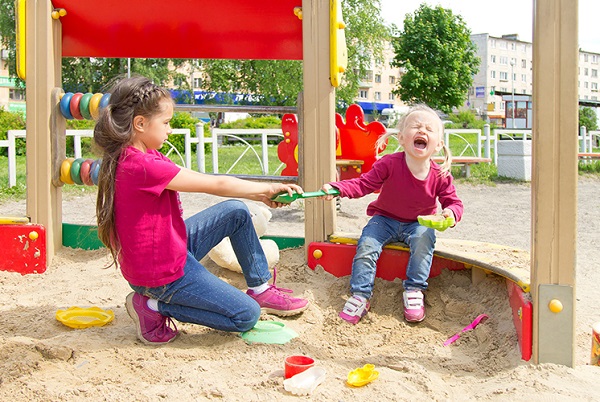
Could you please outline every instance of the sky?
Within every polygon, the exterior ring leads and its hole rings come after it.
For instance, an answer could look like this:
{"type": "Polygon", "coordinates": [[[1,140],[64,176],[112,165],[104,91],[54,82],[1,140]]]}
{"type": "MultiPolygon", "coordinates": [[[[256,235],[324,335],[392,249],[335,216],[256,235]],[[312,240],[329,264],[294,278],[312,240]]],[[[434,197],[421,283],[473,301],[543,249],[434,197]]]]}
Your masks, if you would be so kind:
{"type": "MultiPolygon", "coordinates": [[[[414,13],[422,2],[432,7],[439,5],[462,17],[472,34],[488,33],[493,36],[499,37],[505,34],[518,34],[520,40],[531,42],[533,29],[533,0],[505,0],[501,1],[471,0],[381,0],[381,14],[387,23],[395,23],[400,29],[407,13],[414,13]]],[[[600,53],[600,30],[598,26],[600,15],[600,0],[579,0],[579,45],[582,50],[591,52],[600,53]]]]}

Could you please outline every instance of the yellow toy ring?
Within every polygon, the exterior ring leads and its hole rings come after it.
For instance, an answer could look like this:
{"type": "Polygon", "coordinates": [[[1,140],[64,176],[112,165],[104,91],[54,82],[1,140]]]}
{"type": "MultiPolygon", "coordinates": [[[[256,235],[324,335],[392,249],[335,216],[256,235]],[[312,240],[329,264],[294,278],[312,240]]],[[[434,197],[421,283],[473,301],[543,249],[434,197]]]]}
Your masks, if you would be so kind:
{"type": "Polygon", "coordinates": [[[62,162],[60,172],[60,179],[63,183],[68,184],[74,184],[74,181],[72,180],[70,172],[72,164],[75,159],[73,158],[67,158],[62,162]]]}

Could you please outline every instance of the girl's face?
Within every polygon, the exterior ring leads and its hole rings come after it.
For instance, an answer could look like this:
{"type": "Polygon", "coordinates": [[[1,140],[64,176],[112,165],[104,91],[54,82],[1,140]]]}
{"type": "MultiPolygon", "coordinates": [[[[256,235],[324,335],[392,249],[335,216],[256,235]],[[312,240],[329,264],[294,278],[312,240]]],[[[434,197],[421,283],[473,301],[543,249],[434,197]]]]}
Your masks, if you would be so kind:
{"type": "Polygon", "coordinates": [[[165,100],[160,103],[160,109],[157,113],[150,117],[134,116],[134,127],[133,146],[145,152],[146,150],[151,149],[157,150],[161,148],[166,140],[168,139],[168,135],[172,133],[170,122],[173,116],[173,103],[169,100],[165,100]]]}
{"type": "Polygon", "coordinates": [[[426,111],[414,111],[406,119],[404,128],[398,138],[400,143],[403,147],[405,152],[410,156],[416,159],[428,159],[440,150],[443,144],[442,139],[442,127],[441,122],[438,116],[426,111]]]}

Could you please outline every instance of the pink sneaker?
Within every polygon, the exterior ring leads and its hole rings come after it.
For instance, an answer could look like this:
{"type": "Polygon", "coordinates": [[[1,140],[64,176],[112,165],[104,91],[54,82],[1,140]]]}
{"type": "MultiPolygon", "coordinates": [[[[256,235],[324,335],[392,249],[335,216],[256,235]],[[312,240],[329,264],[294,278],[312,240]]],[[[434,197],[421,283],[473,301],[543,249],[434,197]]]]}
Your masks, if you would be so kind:
{"type": "Polygon", "coordinates": [[[165,344],[172,341],[177,335],[178,331],[174,323],[170,317],[163,316],[158,312],[152,310],[146,305],[149,298],[138,293],[132,292],[126,297],[126,308],[129,315],[136,323],[138,339],[145,344],[152,345],[156,345],[165,344]]]}
{"type": "Polygon", "coordinates": [[[424,296],[421,290],[408,290],[403,292],[404,312],[405,320],[408,322],[420,322],[424,320],[425,316],[424,296]]]}
{"type": "Polygon", "coordinates": [[[370,303],[367,299],[360,297],[356,295],[352,295],[346,302],[342,310],[339,314],[340,317],[346,321],[353,324],[357,324],[360,320],[363,317],[367,314],[370,308],[370,303]]]}
{"type": "Polygon", "coordinates": [[[292,297],[284,293],[292,293],[291,289],[280,288],[275,286],[276,278],[276,270],[274,274],[273,284],[265,291],[257,295],[253,290],[249,289],[245,292],[256,301],[257,301],[263,312],[281,316],[289,316],[298,314],[304,311],[308,306],[308,300],[301,298],[292,297]]]}

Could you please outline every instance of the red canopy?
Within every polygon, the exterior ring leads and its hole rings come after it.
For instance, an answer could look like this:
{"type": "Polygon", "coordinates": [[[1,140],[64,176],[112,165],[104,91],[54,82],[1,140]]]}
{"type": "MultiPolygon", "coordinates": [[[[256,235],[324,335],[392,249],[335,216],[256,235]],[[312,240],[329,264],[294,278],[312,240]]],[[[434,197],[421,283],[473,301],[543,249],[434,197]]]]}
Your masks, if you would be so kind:
{"type": "Polygon", "coordinates": [[[52,0],[54,8],[64,8],[68,14],[61,18],[63,38],[63,57],[166,58],[276,59],[302,60],[302,22],[294,13],[294,8],[301,6],[303,0],[170,0],[52,0]]]}

